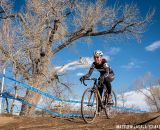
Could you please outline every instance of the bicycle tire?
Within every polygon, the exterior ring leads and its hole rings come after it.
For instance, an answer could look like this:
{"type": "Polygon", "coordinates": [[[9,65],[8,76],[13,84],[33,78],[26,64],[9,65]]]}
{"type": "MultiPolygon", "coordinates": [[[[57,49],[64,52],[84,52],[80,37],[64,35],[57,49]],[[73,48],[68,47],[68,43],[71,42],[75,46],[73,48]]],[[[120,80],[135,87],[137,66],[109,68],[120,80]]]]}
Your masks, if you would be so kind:
{"type": "Polygon", "coordinates": [[[105,95],[106,100],[105,98],[106,104],[104,109],[105,111],[105,113],[108,119],[113,118],[116,114],[117,98],[115,93],[112,89],[112,99],[114,104],[113,105],[109,105],[107,104],[108,100],[107,102],[108,98],[108,94],[106,91],[106,97],[105,95]]]}
{"type": "Polygon", "coordinates": [[[98,106],[98,102],[96,94],[93,90],[92,88],[87,88],[84,92],[82,96],[81,105],[81,113],[82,117],[86,124],[87,123],[91,123],[95,120],[98,106]],[[91,112],[90,110],[91,107],[91,112]]]}

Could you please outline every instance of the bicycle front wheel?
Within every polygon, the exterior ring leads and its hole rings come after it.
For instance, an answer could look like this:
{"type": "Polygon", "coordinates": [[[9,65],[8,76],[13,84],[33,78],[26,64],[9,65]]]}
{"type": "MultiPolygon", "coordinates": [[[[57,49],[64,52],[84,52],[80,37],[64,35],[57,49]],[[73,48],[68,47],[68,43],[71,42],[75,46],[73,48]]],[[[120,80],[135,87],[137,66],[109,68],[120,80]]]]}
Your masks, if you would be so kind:
{"type": "Polygon", "coordinates": [[[92,88],[89,88],[85,90],[82,97],[81,104],[81,112],[83,120],[87,123],[89,123],[93,122],[96,116],[97,109],[98,105],[98,101],[96,95],[96,94],[92,88]]]}

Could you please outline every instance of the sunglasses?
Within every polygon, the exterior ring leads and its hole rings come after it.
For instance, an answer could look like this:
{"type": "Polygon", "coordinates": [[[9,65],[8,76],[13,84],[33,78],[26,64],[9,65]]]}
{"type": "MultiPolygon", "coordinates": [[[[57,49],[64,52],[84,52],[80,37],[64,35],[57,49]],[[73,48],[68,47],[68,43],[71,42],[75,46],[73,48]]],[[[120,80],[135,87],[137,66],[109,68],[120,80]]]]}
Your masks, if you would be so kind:
{"type": "Polygon", "coordinates": [[[101,58],[99,57],[93,57],[96,59],[101,58]]]}

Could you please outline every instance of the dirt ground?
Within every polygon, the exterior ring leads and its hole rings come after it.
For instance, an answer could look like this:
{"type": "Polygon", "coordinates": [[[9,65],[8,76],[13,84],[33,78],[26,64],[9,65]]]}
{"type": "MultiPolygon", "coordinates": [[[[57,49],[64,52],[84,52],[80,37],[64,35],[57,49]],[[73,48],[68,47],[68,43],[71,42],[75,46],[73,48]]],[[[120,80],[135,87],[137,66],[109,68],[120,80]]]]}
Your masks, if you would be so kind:
{"type": "Polygon", "coordinates": [[[113,130],[122,128],[121,125],[131,125],[146,127],[146,129],[155,129],[155,127],[158,129],[160,129],[160,113],[123,113],[116,115],[114,118],[110,119],[106,119],[106,117],[102,115],[99,117],[97,117],[95,121],[91,124],[85,124],[83,120],[79,117],[80,118],[64,117],[27,117],[11,116],[1,115],[0,118],[0,130],[53,130],[51,129],[62,130],[100,130],[113,129],[113,130]]]}

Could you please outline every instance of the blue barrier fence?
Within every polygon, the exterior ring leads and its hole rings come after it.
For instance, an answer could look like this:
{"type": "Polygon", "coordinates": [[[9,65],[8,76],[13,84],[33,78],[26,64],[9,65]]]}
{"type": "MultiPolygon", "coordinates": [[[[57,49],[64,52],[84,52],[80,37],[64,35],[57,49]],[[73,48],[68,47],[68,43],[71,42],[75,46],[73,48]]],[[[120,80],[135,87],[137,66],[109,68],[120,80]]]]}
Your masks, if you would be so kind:
{"type": "Polygon", "coordinates": [[[82,103],[80,101],[70,100],[63,100],[55,96],[49,94],[38,89],[23,83],[14,79],[10,77],[8,77],[4,75],[5,78],[15,82],[20,85],[22,85],[19,87],[23,87],[28,89],[32,91],[40,94],[41,95],[45,96],[49,98],[57,101],[62,101],[60,102],[64,101],[63,102],[78,103],[82,103]]]}
{"type": "MultiPolygon", "coordinates": [[[[77,103],[81,103],[80,101],[70,100],[63,100],[55,96],[49,94],[38,89],[23,83],[14,79],[10,77],[8,77],[4,75],[2,75],[1,78],[4,77],[7,79],[8,79],[15,82],[21,86],[19,87],[23,87],[28,89],[34,92],[39,93],[39,94],[49,98],[56,101],[62,102],[77,103]]],[[[54,116],[63,116],[67,117],[72,116],[81,116],[81,114],[73,114],[75,113],[67,114],[62,114],[55,112],[54,112],[50,110],[45,109],[36,105],[31,104],[21,99],[16,98],[6,93],[4,93],[3,92],[2,97],[6,97],[11,99],[15,99],[23,103],[24,104],[26,104],[32,107],[35,107],[44,111],[45,111],[50,114],[54,116]]],[[[145,112],[147,111],[143,111],[138,109],[128,108],[117,106],[113,106],[113,108],[120,109],[125,111],[138,112],[143,113],[141,112],[145,112]]]]}
{"type": "Polygon", "coordinates": [[[5,93],[2,93],[2,97],[5,98],[14,99],[23,103],[24,104],[25,104],[31,107],[35,107],[48,113],[49,114],[53,115],[54,116],[58,116],[71,117],[69,116],[73,117],[77,117],[78,115],[78,117],[82,115],[80,114],[71,113],[69,114],[61,114],[57,112],[54,112],[50,110],[45,109],[42,107],[29,103],[28,102],[18,98],[16,98],[8,93],[7,92],[3,92],[5,93]]]}

